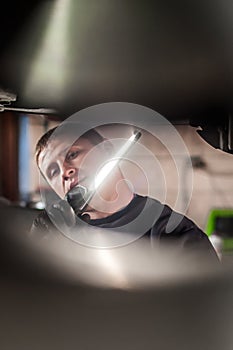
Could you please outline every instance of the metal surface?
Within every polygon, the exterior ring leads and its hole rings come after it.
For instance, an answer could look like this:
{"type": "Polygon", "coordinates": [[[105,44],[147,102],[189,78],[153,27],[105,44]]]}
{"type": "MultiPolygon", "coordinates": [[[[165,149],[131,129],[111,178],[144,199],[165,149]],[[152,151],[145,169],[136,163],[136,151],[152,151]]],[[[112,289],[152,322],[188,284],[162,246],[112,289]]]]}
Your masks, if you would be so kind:
{"type": "Polygon", "coordinates": [[[131,245],[122,249],[87,249],[71,242],[64,237],[55,237],[40,243],[27,238],[28,223],[37,212],[15,208],[7,208],[0,213],[5,222],[1,236],[0,273],[0,290],[1,328],[0,347],[5,350],[32,349],[38,350],[42,348],[52,350],[85,348],[90,349],[135,349],[194,350],[198,349],[215,350],[231,350],[233,341],[232,326],[233,321],[232,302],[232,266],[212,266],[203,256],[201,260],[191,256],[182,256],[177,252],[162,249],[151,251],[145,244],[131,245]],[[14,213],[14,223],[11,217],[14,213]]]}
{"type": "Polygon", "coordinates": [[[89,1],[56,0],[58,1],[38,1],[25,5],[20,2],[13,5],[9,3],[1,19],[1,30],[4,34],[0,40],[1,50],[0,61],[1,65],[0,84],[5,88],[11,89],[19,95],[16,105],[26,108],[54,108],[61,112],[62,119],[74,112],[88,106],[109,101],[126,101],[140,104],[153,108],[170,120],[198,118],[212,123],[213,115],[220,121],[232,108],[232,21],[233,11],[232,2],[228,0],[218,1],[130,1],[102,0],[97,3],[89,1]],[[26,89],[30,84],[30,91],[26,94],[26,89]]]}

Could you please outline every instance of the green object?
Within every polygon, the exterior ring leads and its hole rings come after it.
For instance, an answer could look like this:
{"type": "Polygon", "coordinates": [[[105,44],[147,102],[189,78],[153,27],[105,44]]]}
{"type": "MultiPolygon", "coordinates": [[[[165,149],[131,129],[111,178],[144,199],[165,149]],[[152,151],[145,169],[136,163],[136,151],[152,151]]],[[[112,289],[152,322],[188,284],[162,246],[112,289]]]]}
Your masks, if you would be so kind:
{"type": "Polygon", "coordinates": [[[206,226],[205,231],[208,236],[215,232],[216,234],[216,219],[220,217],[233,217],[233,209],[212,209],[210,212],[208,217],[206,226]]]}
{"type": "Polygon", "coordinates": [[[228,238],[224,238],[226,239],[223,239],[223,250],[226,251],[233,251],[233,237],[232,239],[228,238]]]}
{"type": "MultiPolygon", "coordinates": [[[[214,234],[218,236],[218,231],[216,225],[217,220],[220,218],[232,218],[233,221],[233,209],[227,208],[229,209],[225,209],[215,208],[210,211],[205,229],[206,235],[210,236],[214,234]]],[[[220,233],[219,236],[222,240],[222,251],[227,252],[233,252],[233,224],[232,227],[232,238],[230,237],[223,237],[220,233]]]]}

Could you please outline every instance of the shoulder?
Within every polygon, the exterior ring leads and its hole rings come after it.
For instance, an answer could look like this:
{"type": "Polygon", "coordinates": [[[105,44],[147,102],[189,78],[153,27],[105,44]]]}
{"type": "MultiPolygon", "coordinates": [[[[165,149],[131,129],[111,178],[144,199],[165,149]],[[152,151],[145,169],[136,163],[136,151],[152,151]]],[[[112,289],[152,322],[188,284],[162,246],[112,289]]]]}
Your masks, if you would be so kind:
{"type": "Polygon", "coordinates": [[[215,251],[206,233],[190,218],[186,215],[177,211],[173,210],[169,205],[163,204],[155,199],[151,198],[150,197],[149,202],[151,207],[156,209],[160,211],[159,217],[155,212],[155,220],[154,224],[151,229],[151,238],[159,241],[165,243],[176,244],[186,250],[192,250],[202,252],[207,252],[212,255],[216,256],[215,251]]]}

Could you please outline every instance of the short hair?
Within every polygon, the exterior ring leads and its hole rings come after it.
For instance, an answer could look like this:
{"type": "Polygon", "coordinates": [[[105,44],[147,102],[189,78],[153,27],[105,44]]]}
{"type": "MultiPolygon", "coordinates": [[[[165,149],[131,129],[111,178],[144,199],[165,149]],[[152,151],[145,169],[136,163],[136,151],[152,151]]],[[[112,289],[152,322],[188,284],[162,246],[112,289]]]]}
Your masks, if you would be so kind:
{"type": "MultiPolygon", "coordinates": [[[[39,156],[44,149],[48,146],[50,139],[51,136],[58,127],[59,126],[55,126],[47,131],[48,132],[44,133],[38,141],[36,145],[35,152],[36,160],[37,166],[38,164],[39,156]]],[[[77,138],[83,138],[87,139],[94,145],[96,145],[104,141],[104,137],[98,132],[93,128],[91,129],[90,129],[80,136],[77,138]]]]}

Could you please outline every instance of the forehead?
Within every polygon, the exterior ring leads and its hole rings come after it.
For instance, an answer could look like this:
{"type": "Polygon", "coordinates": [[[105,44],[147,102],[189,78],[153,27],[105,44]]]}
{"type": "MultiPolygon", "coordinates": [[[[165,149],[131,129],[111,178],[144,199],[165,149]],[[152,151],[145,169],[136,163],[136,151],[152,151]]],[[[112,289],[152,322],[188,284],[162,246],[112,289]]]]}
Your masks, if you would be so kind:
{"type": "Polygon", "coordinates": [[[81,148],[85,148],[87,151],[95,146],[86,138],[81,137],[76,140],[72,139],[72,142],[68,136],[62,136],[62,138],[58,138],[58,137],[53,138],[51,137],[48,141],[47,145],[44,148],[40,153],[38,159],[38,163],[39,167],[44,169],[52,162],[59,158],[65,158],[66,155],[70,148],[73,146],[81,148]]]}

